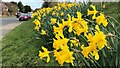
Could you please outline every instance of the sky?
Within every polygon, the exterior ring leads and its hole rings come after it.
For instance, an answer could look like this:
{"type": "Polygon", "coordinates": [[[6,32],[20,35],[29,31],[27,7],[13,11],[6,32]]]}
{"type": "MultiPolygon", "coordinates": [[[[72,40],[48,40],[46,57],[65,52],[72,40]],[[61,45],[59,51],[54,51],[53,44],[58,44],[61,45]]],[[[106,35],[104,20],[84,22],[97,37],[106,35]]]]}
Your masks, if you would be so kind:
{"type": "Polygon", "coordinates": [[[32,9],[41,8],[42,6],[43,0],[6,0],[2,0],[2,2],[9,2],[13,1],[19,3],[17,2],[21,1],[24,6],[26,5],[30,5],[32,9]]]}

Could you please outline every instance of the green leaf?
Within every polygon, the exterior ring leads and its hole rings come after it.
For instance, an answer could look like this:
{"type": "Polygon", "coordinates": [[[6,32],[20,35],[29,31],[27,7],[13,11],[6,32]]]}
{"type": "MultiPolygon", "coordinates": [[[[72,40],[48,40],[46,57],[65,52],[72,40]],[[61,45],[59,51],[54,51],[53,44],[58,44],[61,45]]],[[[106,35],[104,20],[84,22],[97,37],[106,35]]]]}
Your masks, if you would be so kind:
{"type": "Polygon", "coordinates": [[[90,65],[88,61],[80,54],[81,59],[82,58],[86,65],[90,67],[90,65]]]}

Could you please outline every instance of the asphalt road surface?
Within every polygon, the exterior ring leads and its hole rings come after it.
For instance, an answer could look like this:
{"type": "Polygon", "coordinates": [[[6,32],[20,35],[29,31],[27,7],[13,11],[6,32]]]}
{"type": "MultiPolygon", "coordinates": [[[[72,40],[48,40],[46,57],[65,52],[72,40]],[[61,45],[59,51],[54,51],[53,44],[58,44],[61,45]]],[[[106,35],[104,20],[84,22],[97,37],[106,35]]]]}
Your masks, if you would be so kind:
{"type": "Polygon", "coordinates": [[[1,21],[2,19],[2,26],[12,23],[18,23],[19,22],[18,18],[13,17],[11,18],[0,18],[1,21]]]}
{"type": "Polygon", "coordinates": [[[3,37],[9,32],[17,26],[21,24],[23,22],[19,22],[19,19],[15,17],[9,17],[7,18],[0,18],[0,39],[3,37]]]}

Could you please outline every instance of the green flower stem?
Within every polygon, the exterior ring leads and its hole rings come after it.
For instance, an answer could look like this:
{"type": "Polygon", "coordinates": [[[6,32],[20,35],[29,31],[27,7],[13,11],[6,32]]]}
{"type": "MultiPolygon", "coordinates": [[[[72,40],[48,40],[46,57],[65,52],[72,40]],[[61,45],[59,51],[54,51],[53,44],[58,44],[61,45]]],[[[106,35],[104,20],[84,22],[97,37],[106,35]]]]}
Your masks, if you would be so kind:
{"type": "MultiPolygon", "coordinates": [[[[75,54],[75,66],[78,66],[78,58],[77,60],[78,56],[77,58],[77,51],[75,54]]],[[[76,46],[75,49],[76,51],[76,46]]]]}
{"type": "Polygon", "coordinates": [[[118,25],[119,26],[120,26],[119,22],[114,18],[112,16],[111,19],[113,19],[118,25]]]}
{"type": "Polygon", "coordinates": [[[111,24],[114,31],[120,36],[120,35],[116,30],[113,25],[109,19],[107,20],[110,21],[110,25],[111,24]]]}
{"type": "Polygon", "coordinates": [[[95,64],[93,65],[97,67],[99,66],[100,68],[100,64],[94,59],[92,55],[89,55],[92,60],[94,60],[94,61],[96,64],[92,63],[95,64]],[[97,66],[95,65],[97,64],[97,66]]]}

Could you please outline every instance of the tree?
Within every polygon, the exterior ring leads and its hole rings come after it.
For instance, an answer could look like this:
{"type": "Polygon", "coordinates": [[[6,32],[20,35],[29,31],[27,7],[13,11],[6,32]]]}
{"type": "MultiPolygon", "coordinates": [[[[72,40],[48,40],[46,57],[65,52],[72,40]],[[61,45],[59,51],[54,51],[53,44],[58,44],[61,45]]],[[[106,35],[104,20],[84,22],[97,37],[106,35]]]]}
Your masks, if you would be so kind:
{"type": "Polygon", "coordinates": [[[54,0],[43,0],[44,2],[42,5],[42,9],[44,6],[44,8],[56,6],[58,2],[54,2],[54,0]]]}
{"type": "Polygon", "coordinates": [[[7,2],[5,3],[4,3],[8,8],[8,13],[9,11],[10,15],[14,15],[17,11],[18,13],[18,7],[16,2],[9,2],[11,3],[7,2]]]}
{"type": "Polygon", "coordinates": [[[53,0],[43,0],[45,2],[42,4],[42,8],[45,7],[43,8],[52,7],[51,4],[53,0]]]}
{"type": "Polygon", "coordinates": [[[49,7],[50,2],[49,4],[49,2],[44,2],[42,7],[46,8],[49,7]]]}
{"type": "Polygon", "coordinates": [[[23,12],[24,11],[24,7],[21,1],[19,2],[18,3],[19,12],[23,12]]]}
{"type": "Polygon", "coordinates": [[[31,8],[29,5],[25,5],[27,6],[24,6],[24,11],[25,13],[30,12],[31,12],[32,9],[31,8]]]}
{"type": "Polygon", "coordinates": [[[11,1],[10,3],[17,5],[17,2],[11,1]]]}

